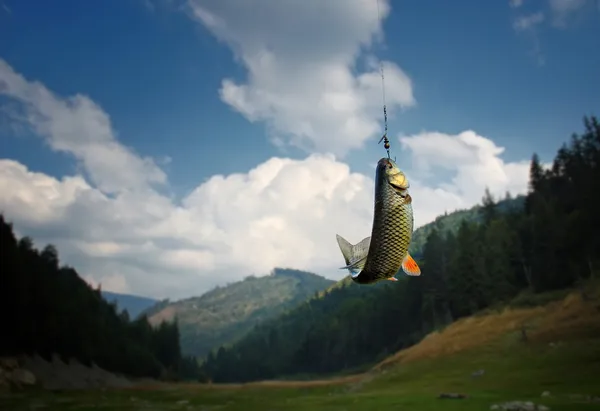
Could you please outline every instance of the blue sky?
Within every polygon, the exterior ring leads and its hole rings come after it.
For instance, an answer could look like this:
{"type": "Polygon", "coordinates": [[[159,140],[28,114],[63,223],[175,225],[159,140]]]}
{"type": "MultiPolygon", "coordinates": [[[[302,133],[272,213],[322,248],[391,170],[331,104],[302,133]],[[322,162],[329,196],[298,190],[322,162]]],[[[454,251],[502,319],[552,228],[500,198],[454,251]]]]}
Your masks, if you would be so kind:
{"type": "MultiPolygon", "coordinates": [[[[371,191],[372,166],[385,152],[376,142],[382,126],[380,83],[368,58],[385,59],[391,150],[422,193],[422,212],[415,211],[418,222],[425,223],[444,210],[474,205],[486,184],[500,192],[524,190],[526,163],[534,150],[549,162],[561,144],[581,128],[582,115],[597,114],[600,103],[600,9],[594,0],[460,1],[393,1],[383,24],[383,42],[366,45],[379,28],[374,0],[331,1],[326,7],[320,1],[293,2],[247,1],[244,6],[225,0],[219,6],[204,0],[105,0],[101,2],[0,0],[0,57],[8,66],[0,75],[0,158],[13,160],[65,190],[63,177],[81,177],[95,193],[117,201],[127,193],[144,191],[136,185],[104,191],[99,181],[108,181],[90,153],[99,134],[91,132],[85,149],[74,138],[60,142],[65,125],[43,128],[39,114],[54,126],[64,119],[16,86],[16,75],[30,87],[37,81],[60,101],[78,94],[86,96],[110,119],[110,143],[138,158],[147,157],[166,181],[148,184],[157,205],[169,200],[157,220],[120,222],[130,233],[147,224],[178,230],[172,216],[191,212],[190,199],[212,175],[240,173],[246,186],[253,181],[250,171],[272,158],[292,158],[299,169],[290,183],[304,188],[301,177],[323,180],[323,169],[306,171],[311,156],[337,155],[319,160],[343,169],[350,184],[359,185],[362,199],[350,201],[354,210],[321,234],[326,238],[334,231],[350,232],[354,243],[370,227],[371,191]],[[330,84],[335,93],[324,98],[323,107],[314,105],[330,84]],[[224,79],[231,79],[226,98],[221,95],[224,79]],[[483,169],[501,173],[488,178],[483,169]]],[[[334,241],[322,245],[313,239],[322,232],[306,230],[306,217],[291,209],[275,213],[284,226],[240,240],[240,249],[228,248],[208,232],[202,241],[189,234],[158,235],[142,248],[140,238],[94,237],[67,229],[68,219],[44,219],[42,211],[22,206],[25,197],[3,191],[1,206],[20,231],[58,244],[66,259],[83,268],[90,282],[102,282],[115,290],[157,295],[165,286],[159,280],[146,287],[148,269],[134,262],[149,252],[169,251],[156,275],[174,271],[170,295],[183,295],[192,286],[193,292],[255,272],[261,274],[278,265],[292,265],[335,278],[343,274],[330,269],[340,262],[334,241]],[[261,257],[245,258],[243,243],[269,237],[282,238],[289,235],[288,247],[307,246],[306,255],[288,254],[283,246],[263,243],[261,257]],[[183,268],[171,263],[185,252],[192,262],[183,268]]],[[[267,208],[278,202],[254,204],[255,212],[229,231],[222,225],[214,229],[221,235],[248,235],[252,224],[268,224],[267,208]]],[[[218,188],[200,203],[233,208],[247,206],[230,180],[231,189],[218,188]]],[[[216,217],[205,209],[182,227],[215,225],[216,217]]],[[[78,111],[68,118],[85,135],[89,118],[78,111]]],[[[81,212],[87,222],[96,213],[86,205],[81,212]]],[[[49,207],[76,207],[73,199],[49,207]]],[[[325,188],[314,200],[319,201],[335,188],[325,188]]],[[[132,209],[151,200],[127,203],[132,209]]],[[[328,214],[318,212],[319,227],[328,214]]],[[[3,188],[12,185],[7,171],[3,188]]],[[[124,168],[121,175],[133,175],[134,171],[124,168]]],[[[39,184],[30,183],[30,190],[39,190],[39,184]]],[[[269,195],[262,190],[252,198],[269,195]]],[[[382,0],[384,15],[389,3],[382,0]]]]}

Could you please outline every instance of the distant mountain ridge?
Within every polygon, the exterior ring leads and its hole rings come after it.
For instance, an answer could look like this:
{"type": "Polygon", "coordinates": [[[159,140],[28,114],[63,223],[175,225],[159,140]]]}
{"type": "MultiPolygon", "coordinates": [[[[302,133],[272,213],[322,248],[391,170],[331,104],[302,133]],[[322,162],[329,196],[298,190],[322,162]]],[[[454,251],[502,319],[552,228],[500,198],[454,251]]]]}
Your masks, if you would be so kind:
{"type": "Polygon", "coordinates": [[[145,311],[150,323],[156,325],[163,321],[171,321],[177,318],[180,330],[182,353],[204,357],[212,349],[235,341],[247,333],[257,324],[265,320],[276,317],[299,304],[335,283],[334,281],[312,273],[291,269],[275,268],[270,275],[260,277],[250,276],[241,281],[218,287],[200,296],[173,302],[164,300],[145,311]]]}
{"type": "MultiPolygon", "coordinates": [[[[461,221],[473,222],[477,222],[481,220],[481,212],[480,214],[481,205],[477,205],[468,209],[459,210],[439,216],[433,221],[420,227],[414,231],[410,246],[409,251],[414,258],[420,258],[427,239],[436,226],[442,232],[450,231],[455,233],[458,229],[461,221]]],[[[525,196],[520,195],[513,198],[508,197],[500,201],[495,205],[495,209],[500,213],[512,211],[522,211],[525,203],[525,196]]]]}
{"type": "Polygon", "coordinates": [[[126,294],[117,293],[106,291],[101,291],[102,297],[109,303],[115,302],[119,312],[126,309],[131,319],[138,317],[143,312],[156,304],[158,300],[152,298],[126,294]]]}

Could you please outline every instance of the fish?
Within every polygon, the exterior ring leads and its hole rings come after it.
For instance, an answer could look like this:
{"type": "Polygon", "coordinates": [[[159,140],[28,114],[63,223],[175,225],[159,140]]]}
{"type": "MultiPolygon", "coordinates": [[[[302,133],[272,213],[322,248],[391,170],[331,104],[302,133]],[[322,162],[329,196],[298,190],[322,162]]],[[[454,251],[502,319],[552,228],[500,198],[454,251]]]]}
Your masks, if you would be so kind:
{"type": "Polygon", "coordinates": [[[408,251],[413,232],[414,220],[412,205],[412,198],[408,192],[410,184],[407,178],[394,161],[385,157],[379,160],[376,167],[374,213],[371,236],[365,238],[358,243],[354,245],[336,233],[337,242],[347,266],[339,268],[348,270],[353,281],[360,284],[372,284],[382,280],[397,281],[396,275],[401,268],[407,276],[421,276],[421,269],[408,251]]]}

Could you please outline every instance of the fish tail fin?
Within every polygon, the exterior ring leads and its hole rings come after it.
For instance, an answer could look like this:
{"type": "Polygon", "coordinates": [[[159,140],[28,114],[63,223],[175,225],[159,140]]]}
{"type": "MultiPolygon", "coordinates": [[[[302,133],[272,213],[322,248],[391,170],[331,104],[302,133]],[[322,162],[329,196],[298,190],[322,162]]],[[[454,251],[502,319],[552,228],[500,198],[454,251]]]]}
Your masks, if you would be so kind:
{"type": "Polygon", "coordinates": [[[420,268],[416,262],[409,253],[407,253],[402,263],[402,268],[405,273],[406,274],[410,276],[420,276],[421,272],[420,268]]]}
{"type": "Polygon", "coordinates": [[[364,267],[368,253],[370,242],[370,237],[367,237],[355,245],[353,245],[338,234],[335,235],[346,264],[347,265],[339,269],[348,269],[348,270],[353,278],[357,276],[364,267]]]}
{"type": "Polygon", "coordinates": [[[353,245],[341,236],[337,234],[336,233],[336,238],[340,249],[344,258],[346,265],[349,265],[353,255],[353,245]]]}

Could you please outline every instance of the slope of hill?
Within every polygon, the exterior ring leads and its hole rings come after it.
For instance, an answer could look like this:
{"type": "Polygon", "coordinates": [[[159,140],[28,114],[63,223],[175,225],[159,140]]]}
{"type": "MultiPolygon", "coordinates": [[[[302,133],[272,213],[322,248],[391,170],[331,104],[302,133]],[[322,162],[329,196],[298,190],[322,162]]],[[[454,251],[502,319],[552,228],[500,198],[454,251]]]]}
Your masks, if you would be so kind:
{"type": "MultiPolygon", "coordinates": [[[[123,390],[111,390],[108,396],[104,390],[80,392],[62,392],[60,396],[32,390],[26,395],[0,396],[0,409],[27,410],[43,404],[49,409],[63,409],[66,402],[74,409],[89,407],[91,403],[98,408],[132,410],[142,408],[181,409],[181,404],[210,404],[214,409],[231,410],[254,410],[275,409],[320,411],[336,409],[355,410],[379,409],[471,411],[495,409],[530,410],[597,410],[600,403],[600,325],[599,294],[586,291],[587,297],[583,299],[577,290],[556,301],[529,308],[514,308],[466,318],[426,337],[421,343],[402,351],[365,373],[322,380],[298,381],[263,381],[241,385],[199,384],[158,384],[146,383],[123,390]],[[441,400],[440,393],[459,393],[467,396],[463,400],[441,400]],[[521,329],[523,325],[528,327],[527,341],[522,340],[521,329]],[[510,409],[501,405],[511,403],[510,409]]],[[[554,296],[540,295],[543,299],[554,296]]]]}
{"type": "MultiPolygon", "coordinates": [[[[458,320],[441,330],[430,333],[417,344],[394,354],[372,367],[374,371],[384,370],[396,365],[447,357],[479,349],[497,343],[506,342],[506,337],[513,342],[554,345],[571,341],[600,340],[600,281],[592,280],[574,288],[536,295],[524,291],[505,307],[499,310],[488,309],[475,315],[458,320]]],[[[600,345],[595,353],[597,362],[600,359],[600,345]]]]}
{"type": "MultiPolygon", "coordinates": [[[[451,232],[455,234],[463,221],[472,222],[477,222],[481,221],[481,205],[477,205],[469,209],[463,210],[459,210],[439,216],[432,222],[422,226],[414,231],[409,250],[415,259],[421,259],[427,239],[434,229],[436,229],[443,233],[451,232]]],[[[513,211],[522,211],[525,203],[525,196],[520,195],[514,198],[508,197],[496,203],[494,208],[500,213],[505,213],[513,211]]]]}
{"type": "Polygon", "coordinates": [[[131,319],[137,318],[139,314],[150,307],[154,306],[159,301],[151,298],[127,294],[123,294],[105,291],[101,291],[102,296],[108,303],[116,303],[118,311],[128,310],[127,311],[131,319]]]}
{"type": "Polygon", "coordinates": [[[261,321],[275,317],[331,285],[333,281],[311,273],[288,269],[277,268],[270,275],[262,277],[251,276],[241,281],[223,287],[219,287],[201,296],[164,304],[160,310],[149,309],[149,320],[153,325],[165,320],[169,321],[177,317],[180,329],[182,350],[185,354],[204,356],[213,348],[232,342],[245,334],[261,321]]]}

